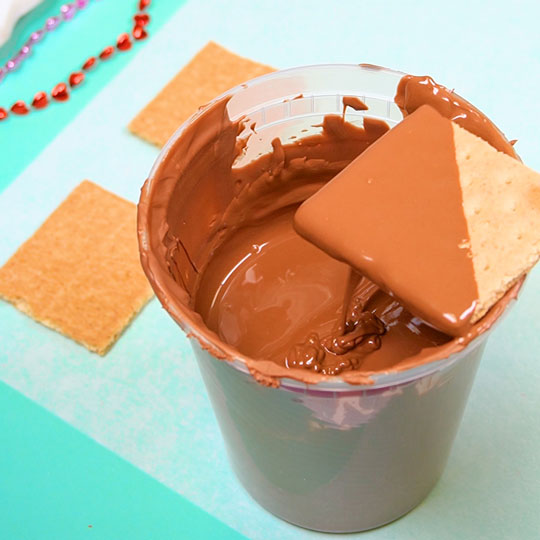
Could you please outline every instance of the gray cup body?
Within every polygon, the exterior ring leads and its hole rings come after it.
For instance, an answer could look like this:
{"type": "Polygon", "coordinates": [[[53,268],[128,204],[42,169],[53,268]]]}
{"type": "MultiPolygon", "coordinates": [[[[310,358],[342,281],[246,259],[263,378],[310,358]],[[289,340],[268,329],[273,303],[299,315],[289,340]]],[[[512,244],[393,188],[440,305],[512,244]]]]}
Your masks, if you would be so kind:
{"type": "Polygon", "coordinates": [[[483,348],[480,344],[446,368],[400,385],[360,390],[350,387],[341,391],[324,391],[314,388],[288,387],[285,381],[278,389],[261,386],[250,375],[224,361],[215,359],[192,340],[194,351],[227,447],[229,457],[236,474],[246,489],[262,506],[283,519],[306,528],[329,532],[350,532],[370,529],[397,519],[420,503],[441,476],[460,422],[483,348]]]}

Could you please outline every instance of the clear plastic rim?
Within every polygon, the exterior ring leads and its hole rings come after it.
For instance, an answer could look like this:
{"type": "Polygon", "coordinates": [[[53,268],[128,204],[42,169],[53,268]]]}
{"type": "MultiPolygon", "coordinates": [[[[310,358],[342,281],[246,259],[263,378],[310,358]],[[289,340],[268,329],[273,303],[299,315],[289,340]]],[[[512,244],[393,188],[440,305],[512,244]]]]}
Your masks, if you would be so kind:
{"type": "MultiPolygon", "coordinates": [[[[335,379],[309,384],[285,377],[280,377],[280,388],[303,392],[315,389],[322,392],[334,393],[344,393],[375,390],[403,385],[449,368],[469,354],[484,342],[492,330],[500,321],[516,300],[512,300],[501,315],[489,329],[470,342],[464,349],[439,360],[434,360],[412,368],[371,374],[372,384],[351,384],[336,376],[335,379]]],[[[407,74],[400,71],[368,64],[313,64],[315,65],[299,66],[273,72],[247,81],[230,89],[209,102],[180,125],[161,150],[150,171],[146,189],[141,192],[140,203],[148,198],[159,167],[183,132],[209,107],[222,99],[233,96],[247,88],[284,75],[309,69],[331,69],[360,70],[372,72],[380,72],[400,78],[407,74]]],[[[250,358],[221,340],[217,343],[209,329],[200,330],[193,326],[191,316],[175,302],[167,300],[167,311],[179,323],[191,339],[196,338],[203,349],[207,349],[206,343],[213,349],[221,351],[225,357],[232,357],[234,360],[226,360],[227,364],[238,371],[251,376],[246,363],[250,358]]],[[[139,245],[141,252],[151,251],[146,225],[140,234],[139,245]]],[[[161,291],[168,289],[154,276],[160,290],[155,292],[162,304],[161,291]]],[[[219,361],[210,351],[206,352],[219,361]]],[[[236,114],[232,119],[237,119],[236,114]]]]}

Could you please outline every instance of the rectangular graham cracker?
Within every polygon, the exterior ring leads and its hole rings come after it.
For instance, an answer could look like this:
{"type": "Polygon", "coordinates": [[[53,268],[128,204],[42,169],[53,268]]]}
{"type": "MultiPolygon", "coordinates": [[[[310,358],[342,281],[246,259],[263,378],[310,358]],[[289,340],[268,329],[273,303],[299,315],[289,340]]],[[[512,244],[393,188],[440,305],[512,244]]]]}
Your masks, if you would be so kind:
{"type": "Polygon", "coordinates": [[[124,329],[152,296],[152,292],[140,265],[136,229],[136,206],[89,181],[82,181],[31,237],[24,243],[0,270],[0,296],[37,321],[71,338],[89,349],[102,355],[109,349],[124,329]]]}
{"type": "Polygon", "coordinates": [[[202,106],[229,89],[250,79],[275,71],[272,67],[267,66],[239,56],[211,41],[195,55],[195,56],[130,123],[128,127],[132,133],[158,146],[163,146],[179,126],[202,106]]]}

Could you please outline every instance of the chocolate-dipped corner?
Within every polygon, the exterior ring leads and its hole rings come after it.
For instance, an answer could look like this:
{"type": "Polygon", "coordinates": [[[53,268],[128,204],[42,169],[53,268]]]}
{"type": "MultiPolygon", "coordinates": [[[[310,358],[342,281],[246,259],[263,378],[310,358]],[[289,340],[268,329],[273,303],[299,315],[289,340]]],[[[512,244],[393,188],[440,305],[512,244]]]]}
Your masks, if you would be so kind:
{"type": "Polygon", "coordinates": [[[402,303],[411,312],[451,336],[465,335],[470,328],[471,320],[478,297],[467,222],[465,217],[451,121],[445,118],[429,105],[423,105],[364,152],[320,190],[300,206],[295,215],[294,226],[299,234],[332,256],[348,263],[402,303]]]}

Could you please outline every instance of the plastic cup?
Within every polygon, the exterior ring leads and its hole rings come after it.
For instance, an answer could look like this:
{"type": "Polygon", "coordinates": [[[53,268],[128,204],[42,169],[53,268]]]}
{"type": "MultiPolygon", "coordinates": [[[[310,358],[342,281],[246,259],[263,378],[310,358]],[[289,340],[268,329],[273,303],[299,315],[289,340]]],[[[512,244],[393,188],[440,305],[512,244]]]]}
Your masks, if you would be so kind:
{"type": "MultiPolygon", "coordinates": [[[[160,301],[191,338],[191,343],[226,444],[229,458],[236,475],[253,498],[272,513],[299,526],[326,532],[353,532],[374,528],[399,518],[421,502],[440,478],[446,463],[490,329],[469,344],[466,349],[447,358],[403,371],[375,376],[373,385],[350,385],[339,379],[309,385],[283,378],[278,389],[258,384],[249,373],[243,355],[236,353],[232,361],[220,360],[232,351],[209,331],[194,326],[193,314],[185,305],[185,294],[171,276],[160,279],[145,256],[150,252],[158,255],[157,264],[165,266],[162,246],[149,233],[149,220],[163,218],[166,212],[152,199],[164,182],[182,183],[182,172],[167,170],[163,160],[171,153],[184,151],[182,134],[196,115],[178,129],[159,156],[142,193],[140,202],[150,210],[139,215],[139,240],[143,266],[160,301]]],[[[368,114],[394,125],[403,118],[393,99],[402,73],[375,67],[351,65],[323,65],[297,68],[260,77],[229,91],[228,113],[233,120],[243,115],[257,121],[257,132],[267,146],[276,135],[286,138],[319,123],[325,114],[342,112],[342,96],[359,96],[369,107],[368,114]]],[[[348,121],[361,121],[364,112],[347,112],[348,121]]],[[[187,197],[179,204],[192,204],[193,200],[187,197]]]]}

